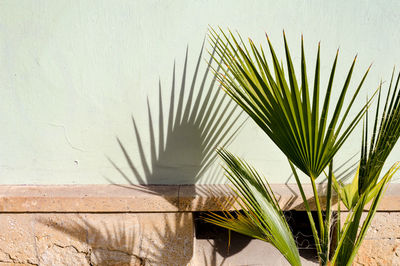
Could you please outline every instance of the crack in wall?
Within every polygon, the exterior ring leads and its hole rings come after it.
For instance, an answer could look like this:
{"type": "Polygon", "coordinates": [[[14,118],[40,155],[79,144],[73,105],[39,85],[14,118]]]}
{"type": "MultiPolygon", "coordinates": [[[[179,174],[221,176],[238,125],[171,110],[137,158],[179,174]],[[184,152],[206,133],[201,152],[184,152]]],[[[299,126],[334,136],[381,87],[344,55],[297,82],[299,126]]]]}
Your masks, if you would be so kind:
{"type": "MultiPolygon", "coordinates": [[[[52,247],[50,248],[57,247],[63,249],[72,249],[75,253],[84,255],[87,261],[88,265],[93,266],[103,264],[102,261],[109,257],[119,257],[121,258],[125,256],[131,258],[135,259],[135,265],[143,266],[150,261],[146,258],[140,256],[133,253],[117,249],[105,248],[93,248],[89,246],[88,251],[82,251],[73,245],[61,245],[56,243],[52,243],[52,247]],[[98,259],[100,263],[95,263],[98,259]],[[94,262],[92,258],[96,259],[94,262]],[[106,254],[106,256],[103,255],[106,254]]],[[[39,265],[37,264],[31,264],[34,265],[39,265]]]]}
{"type": "Polygon", "coordinates": [[[72,149],[77,150],[83,152],[88,152],[88,151],[78,147],[74,146],[68,136],[66,127],[64,125],[51,123],[46,123],[49,125],[55,127],[62,128],[63,130],[63,132],[64,138],[67,143],[72,149]]]}
{"type": "Polygon", "coordinates": [[[5,259],[0,259],[0,263],[8,263],[19,264],[23,265],[22,264],[26,265],[26,264],[30,265],[34,265],[38,266],[40,264],[32,262],[28,258],[26,261],[22,261],[18,259],[13,257],[12,255],[7,252],[3,251],[5,250],[0,250],[0,252],[4,254],[7,258],[5,259]]]}

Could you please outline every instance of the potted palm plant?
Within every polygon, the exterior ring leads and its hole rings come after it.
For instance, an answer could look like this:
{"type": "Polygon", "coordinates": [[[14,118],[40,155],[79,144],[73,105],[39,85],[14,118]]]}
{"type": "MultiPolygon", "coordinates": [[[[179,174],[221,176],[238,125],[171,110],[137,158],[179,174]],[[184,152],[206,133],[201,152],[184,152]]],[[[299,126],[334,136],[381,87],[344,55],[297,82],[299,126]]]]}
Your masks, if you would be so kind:
{"type": "MultiPolygon", "coordinates": [[[[228,31],[210,29],[209,39],[216,50],[216,62],[220,63],[214,72],[226,92],[253,120],[267,135],[285,155],[292,170],[308,216],[314,239],[320,265],[351,265],[364,238],[383,195],[391,178],[400,166],[396,162],[385,174],[381,174],[384,164],[400,135],[400,94],[398,90],[400,74],[395,82],[393,72],[386,98],[381,100],[381,84],[370,99],[355,114],[349,122],[349,115],[370,69],[368,68],[346,104],[345,102],[356,59],[351,64],[332,114],[328,116],[338,56],[335,56],[325,92],[321,90],[320,77],[320,46],[318,45],[313,83],[309,86],[303,42],[301,39],[301,73],[297,79],[286,38],[283,34],[285,52],[286,72],[267,36],[267,41],[272,64],[268,62],[263,47],[258,48],[250,39],[246,44],[240,36],[228,31]],[[333,160],[335,155],[358,124],[364,118],[364,123],[361,144],[361,155],[357,171],[350,184],[343,184],[335,178],[333,171],[333,160]],[[298,169],[308,176],[313,189],[313,198],[317,216],[312,215],[310,205],[299,178],[298,169]],[[337,243],[332,251],[332,214],[335,210],[340,218],[341,205],[345,207],[348,214],[342,227],[339,222],[336,232],[337,243]],[[378,98],[370,141],[368,135],[368,109],[374,96],[378,98]],[[326,202],[322,207],[316,183],[318,178],[327,178],[326,193],[326,202]],[[334,211],[332,205],[333,197],[337,197],[338,202],[334,211]],[[362,219],[363,210],[367,212],[366,218],[362,219]],[[380,112],[381,101],[385,104],[380,112]]],[[[291,265],[301,265],[298,249],[292,233],[276,198],[267,181],[250,164],[221,148],[218,152],[225,163],[226,175],[232,184],[242,210],[234,215],[226,211],[222,216],[212,212],[203,218],[209,222],[246,235],[269,242],[281,252],[291,265]]]]}

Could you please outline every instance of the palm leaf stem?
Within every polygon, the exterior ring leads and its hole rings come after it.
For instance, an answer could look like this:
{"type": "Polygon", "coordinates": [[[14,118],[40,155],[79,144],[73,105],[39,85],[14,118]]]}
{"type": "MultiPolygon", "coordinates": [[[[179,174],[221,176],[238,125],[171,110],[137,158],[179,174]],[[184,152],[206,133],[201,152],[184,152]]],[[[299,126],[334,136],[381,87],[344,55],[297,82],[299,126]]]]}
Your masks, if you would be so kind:
{"type": "Polygon", "coordinates": [[[327,199],[326,206],[326,218],[324,224],[324,231],[325,233],[323,241],[323,248],[324,250],[322,252],[324,257],[322,259],[321,257],[322,265],[326,265],[329,261],[330,249],[330,235],[331,223],[331,219],[332,211],[331,213],[332,197],[332,183],[333,175],[332,171],[333,167],[333,163],[332,160],[329,166],[329,171],[327,188],[326,201],[327,199]]]}
{"type": "Polygon", "coordinates": [[[321,247],[318,232],[316,228],[315,222],[311,212],[311,209],[307,199],[302,185],[296,170],[292,162],[288,159],[291,168],[293,173],[300,192],[307,214],[310,224],[317,251],[318,254],[322,253],[321,252],[321,247]]]}
{"type": "Polygon", "coordinates": [[[322,209],[320,203],[318,192],[316,187],[316,183],[314,178],[311,178],[312,190],[313,188],[313,194],[316,206],[318,218],[320,229],[320,235],[321,239],[324,239],[324,225],[322,213],[322,209]]]}

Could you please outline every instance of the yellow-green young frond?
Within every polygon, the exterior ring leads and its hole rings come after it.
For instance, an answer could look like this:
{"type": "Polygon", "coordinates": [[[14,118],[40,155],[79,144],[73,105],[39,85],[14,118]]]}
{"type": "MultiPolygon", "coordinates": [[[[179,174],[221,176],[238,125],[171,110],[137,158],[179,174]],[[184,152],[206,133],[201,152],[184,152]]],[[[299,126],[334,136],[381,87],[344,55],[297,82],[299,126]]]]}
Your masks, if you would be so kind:
{"type": "MultiPolygon", "coordinates": [[[[352,210],[356,206],[359,199],[358,176],[358,169],[351,183],[345,184],[341,184],[335,180],[334,189],[339,194],[341,202],[343,203],[348,210],[352,210]]],[[[387,183],[388,181],[387,179],[392,177],[394,173],[393,171],[397,171],[397,167],[393,167],[399,163],[396,163],[375,186],[368,190],[366,204],[367,204],[375,197],[383,183],[387,183]]]]}
{"type": "Polygon", "coordinates": [[[324,170],[358,123],[368,107],[368,103],[360,109],[352,120],[344,123],[367,75],[369,68],[349,98],[349,103],[345,106],[345,100],[349,90],[349,86],[355,64],[354,60],[345,77],[339,97],[331,114],[328,113],[331,105],[331,94],[334,84],[338,55],[336,55],[333,63],[322,106],[320,106],[320,48],[318,47],[313,87],[311,89],[308,84],[307,63],[302,40],[301,43],[301,57],[300,72],[297,76],[285,35],[284,40],[286,72],[271,43],[267,37],[267,44],[271,57],[272,64],[266,58],[262,47],[258,48],[250,39],[246,45],[240,36],[228,31],[210,29],[209,40],[216,50],[215,56],[219,65],[217,76],[224,89],[261,128],[293,163],[302,171],[314,179],[324,170]]]}
{"type": "Polygon", "coordinates": [[[377,106],[375,114],[372,132],[370,140],[368,140],[368,111],[363,128],[360,162],[356,173],[351,183],[343,185],[334,181],[334,187],[339,194],[342,201],[348,210],[354,209],[359,199],[363,194],[367,194],[366,203],[369,203],[376,194],[379,189],[381,184],[385,182],[384,177],[379,181],[381,171],[390,153],[400,137],[400,103],[398,99],[400,99],[400,92],[399,88],[400,72],[397,79],[394,83],[394,71],[393,71],[387,94],[386,99],[383,103],[384,107],[382,112],[380,109],[381,103],[381,88],[382,84],[379,86],[377,106]]]}
{"type": "MultiPolygon", "coordinates": [[[[221,149],[218,153],[224,161],[226,165],[226,175],[233,185],[234,191],[239,199],[238,203],[240,204],[242,211],[233,215],[226,211],[221,215],[214,213],[209,213],[203,220],[231,230],[259,239],[269,242],[278,249],[291,265],[301,265],[300,258],[296,244],[291,231],[276,199],[268,183],[259,175],[255,169],[242,160],[225,150],[221,149]]],[[[232,201],[229,207],[234,207],[232,201]]]]}
{"type": "Polygon", "coordinates": [[[357,170],[355,174],[351,183],[345,184],[342,183],[337,180],[335,176],[333,176],[333,187],[338,194],[339,194],[341,202],[344,204],[347,209],[347,210],[351,210],[357,203],[359,198],[358,189],[358,178],[359,168],[357,168],[357,170]]]}
{"type": "Polygon", "coordinates": [[[379,88],[378,100],[376,109],[371,137],[368,139],[368,113],[367,113],[363,129],[361,151],[361,156],[358,169],[351,183],[346,185],[336,184],[335,188],[338,190],[341,200],[351,212],[339,234],[339,243],[332,262],[338,265],[351,265],[369,227],[378,206],[380,200],[383,196],[389,182],[400,167],[400,163],[395,163],[384,176],[380,178],[380,174],[385,163],[390,153],[398,140],[400,136],[400,93],[398,86],[400,78],[400,73],[394,84],[394,71],[393,71],[391,80],[382,112],[380,112],[381,96],[381,84],[379,88]],[[363,222],[361,218],[362,213],[371,201],[367,216],[363,222]]]}
{"type": "Polygon", "coordinates": [[[373,189],[366,193],[362,194],[354,207],[352,208],[353,212],[351,212],[347,218],[339,235],[339,240],[337,248],[332,259],[332,265],[351,265],[363,240],[375,214],[380,201],[384,194],[390,181],[395,173],[400,169],[400,162],[397,162],[391,167],[373,189]],[[360,220],[367,203],[372,200],[372,202],[370,206],[366,217],[364,221],[360,220]]]}

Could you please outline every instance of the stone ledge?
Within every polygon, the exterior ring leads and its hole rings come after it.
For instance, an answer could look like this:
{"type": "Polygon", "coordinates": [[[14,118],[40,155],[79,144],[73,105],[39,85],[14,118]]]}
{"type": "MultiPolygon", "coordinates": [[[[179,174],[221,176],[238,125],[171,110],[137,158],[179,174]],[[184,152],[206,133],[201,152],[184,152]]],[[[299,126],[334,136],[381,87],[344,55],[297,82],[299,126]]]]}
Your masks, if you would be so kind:
{"type": "MultiPolygon", "coordinates": [[[[97,212],[101,213],[122,212],[160,212],[203,211],[215,211],[223,209],[220,205],[235,198],[228,185],[160,185],[138,186],[112,185],[0,185],[0,212],[12,212],[16,213],[37,212],[97,212]]],[[[282,209],[287,210],[304,210],[303,204],[295,184],[285,185],[270,185],[276,194],[282,209]]],[[[380,204],[379,211],[400,211],[400,184],[391,184],[380,204]]],[[[305,185],[304,189],[308,198],[312,198],[312,190],[310,185],[305,185]]],[[[325,197],[320,197],[323,203],[325,197]]],[[[312,199],[309,205],[313,206],[312,199]]]]}
{"type": "Polygon", "coordinates": [[[129,186],[107,185],[46,185],[40,186],[26,185],[14,185],[10,186],[0,186],[0,212],[178,212],[178,186],[129,186]]]}

